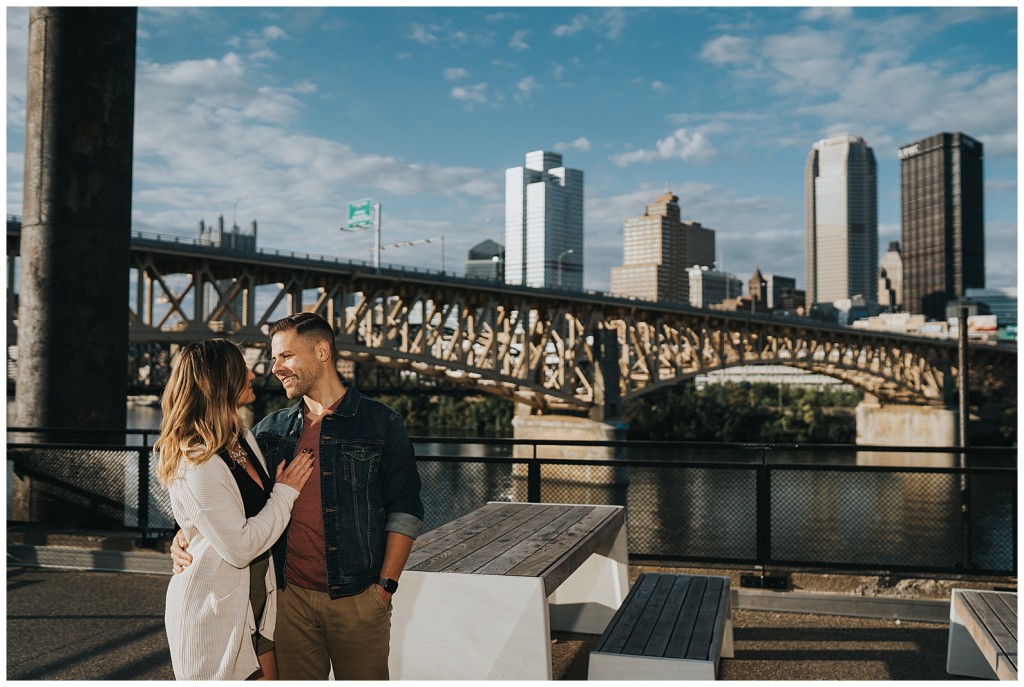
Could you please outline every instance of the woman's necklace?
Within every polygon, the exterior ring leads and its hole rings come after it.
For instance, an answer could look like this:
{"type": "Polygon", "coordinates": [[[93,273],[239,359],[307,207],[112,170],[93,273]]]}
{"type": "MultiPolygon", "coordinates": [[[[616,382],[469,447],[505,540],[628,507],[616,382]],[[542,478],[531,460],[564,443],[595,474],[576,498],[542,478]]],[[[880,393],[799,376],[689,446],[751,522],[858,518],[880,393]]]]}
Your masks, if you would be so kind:
{"type": "Polygon", "coordinates": [[[237,439],[233,443],[233,448],[230,444],[228,447],[228,452],[230,457],[235,463],[235,464],[244,468],[247,466],[247,455],[244,449],[240,445],[237,439]]]}

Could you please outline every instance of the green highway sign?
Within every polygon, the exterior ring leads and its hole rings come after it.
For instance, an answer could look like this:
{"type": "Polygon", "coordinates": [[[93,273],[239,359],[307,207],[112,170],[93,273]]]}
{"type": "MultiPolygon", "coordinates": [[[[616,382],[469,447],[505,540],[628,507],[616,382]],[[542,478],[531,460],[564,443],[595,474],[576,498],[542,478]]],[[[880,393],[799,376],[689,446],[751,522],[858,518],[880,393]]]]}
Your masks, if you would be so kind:
{"type": "Polygon", "coordinates": [[[373,226],[373,204],[372,199],[368,198],[348,203],[348,217],[347,228],[350,229],[364,228],[373,226]]]}

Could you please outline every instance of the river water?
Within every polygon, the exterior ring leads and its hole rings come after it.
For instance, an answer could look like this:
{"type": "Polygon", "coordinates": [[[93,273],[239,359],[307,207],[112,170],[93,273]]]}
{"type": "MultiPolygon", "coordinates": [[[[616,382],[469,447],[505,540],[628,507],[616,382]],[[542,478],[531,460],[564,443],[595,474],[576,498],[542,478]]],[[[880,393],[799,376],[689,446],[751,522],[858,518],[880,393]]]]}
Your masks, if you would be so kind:
{"type": "MultiPolygon", "coordinates": [[[[541,501],[553,503],[588,503],[625,505],[627,510],[630,553],[654,558],[747,562],[766,552],[778,564],[874,565],[880,568],[1013,570],[1015,537],[1016,473],[973,474],[966,485],[969,519],[962,518],[963,485],[957,472],[919,471],[920,467],[954,467],[956,454],[860,453],[853,451],[776,451],[630,447],[615,456],[629,459],[612,468],[548,465],[541,468],[541,501]],[[641,468],[629,461],[666,460],[673,465],[641,468]]],[[[416,441],[427,530],[490,501],[527,500],[525,470],[502,460],[512,458],[512,446],[463,442],[416,441]]],[[[160,409],[147,405],[129,405],[127,426],[131,429],[157,429],[160,419],[160,409]]],[[[151,479],[151,523],[157,527],[174,525],[162,488],[151,479]]],[[[137,504],[137,467],[131,457],[124,460],[124,483],[137,504]]],[[[137,446],[143,438],[129,435],[126,440],[137,446]]],[[[546,447],[538,447],[538,457],[545,457],[546,447]]],[[[8,422],[14,405],[8,400],[8,422]]]]}

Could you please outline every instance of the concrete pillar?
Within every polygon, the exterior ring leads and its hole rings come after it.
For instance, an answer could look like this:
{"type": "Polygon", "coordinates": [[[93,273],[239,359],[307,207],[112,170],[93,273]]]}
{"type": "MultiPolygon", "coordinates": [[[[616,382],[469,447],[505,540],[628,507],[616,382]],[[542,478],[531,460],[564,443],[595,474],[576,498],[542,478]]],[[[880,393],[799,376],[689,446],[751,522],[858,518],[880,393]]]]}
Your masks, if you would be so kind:
{"type": "Polygon", "coordinates": [[[18,424],[27,426],[123,428],[126,421],[126,396],[136,19],[136,8],[33,7],[30,12],[23,222],[21,241],[21,300],[19,310],[19,357],[16,404],[18,424]]]}
{"type": "MultiPolygon", "coordinates": [[[[908,405],[882,405],[875,396],[865,395],[864,400],[856,407],[856,444],[861,445],[953,448],[959,445],[958,417],[955,411],[939,407],[908,405]]],[[[864,464],[915,465],[952,466],[958,464],[958,455],[950,453],[903,453],[859,452],[857,461],[864,464]]]]}
{"type": "MultiPolygon", "coordinates": [[[[534,415],[517,413],[512,421],[515,439],[526,440],[606,441],[626,439],[626,423],[594,421],[588,418],[564,415],[534,415]]],[[[612,503],[607,497],[588,494],[586,487],[601,487],[620,486],[627,483],[628,475],[623,466],[607,465],[542,465],[542,484],[560,484],[559,490],[564,494],[568,484],[584,489],[569,489],[579,503],[612,503]]],[[[542,445],[536,447],[536,457],[563,460],[586,459],[613,462],[623,457],[625,448],[616,447],[565,445],[542,445]]],[[[514,458],[533,458],[533,445],[516,445],[513,454],[514,458]]],[[[525,481],[514,484],[516,500],[527,500],[525,481]]],[[[512,476],[526,479],[528,467],[523,464],[516,464],[512,476]]],[[[565,496],[553,498],[542,494],[546,501],[561,502],[569,499],[565,496]]]]}

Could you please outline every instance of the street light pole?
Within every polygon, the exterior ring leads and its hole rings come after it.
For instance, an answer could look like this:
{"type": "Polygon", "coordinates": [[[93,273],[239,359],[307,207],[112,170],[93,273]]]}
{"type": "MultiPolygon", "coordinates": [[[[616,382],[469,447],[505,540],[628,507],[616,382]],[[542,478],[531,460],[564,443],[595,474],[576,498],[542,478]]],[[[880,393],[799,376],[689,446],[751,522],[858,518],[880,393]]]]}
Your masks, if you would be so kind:
{"type": "Polygon", "coordinates": [[[557,259],[558,271],[558,287],[561,288],[562,286],[562,258],[566,255],[573,254],[575,250],[571,249],[567,249],[560,254],[557,259]]]}
{"type": "Polygon", "coordinates": [[[378,251],[388,249],[406,247],[424,244],[432,243],[439,240],[441,244],[441,274],[445,274],[445,238],[443,234],[442,236],[410,241],[400,242],[379,247],[378,251]]]}
{"type": "Polygon", "coordinates": [[[373,262],[375,271],[379,273],[380,267],[381,237],[382,211],[381,203],[375,203],[373,207],[374,209],[374,223],[375,237],[374,241],[375,249],[373,262]]]}

